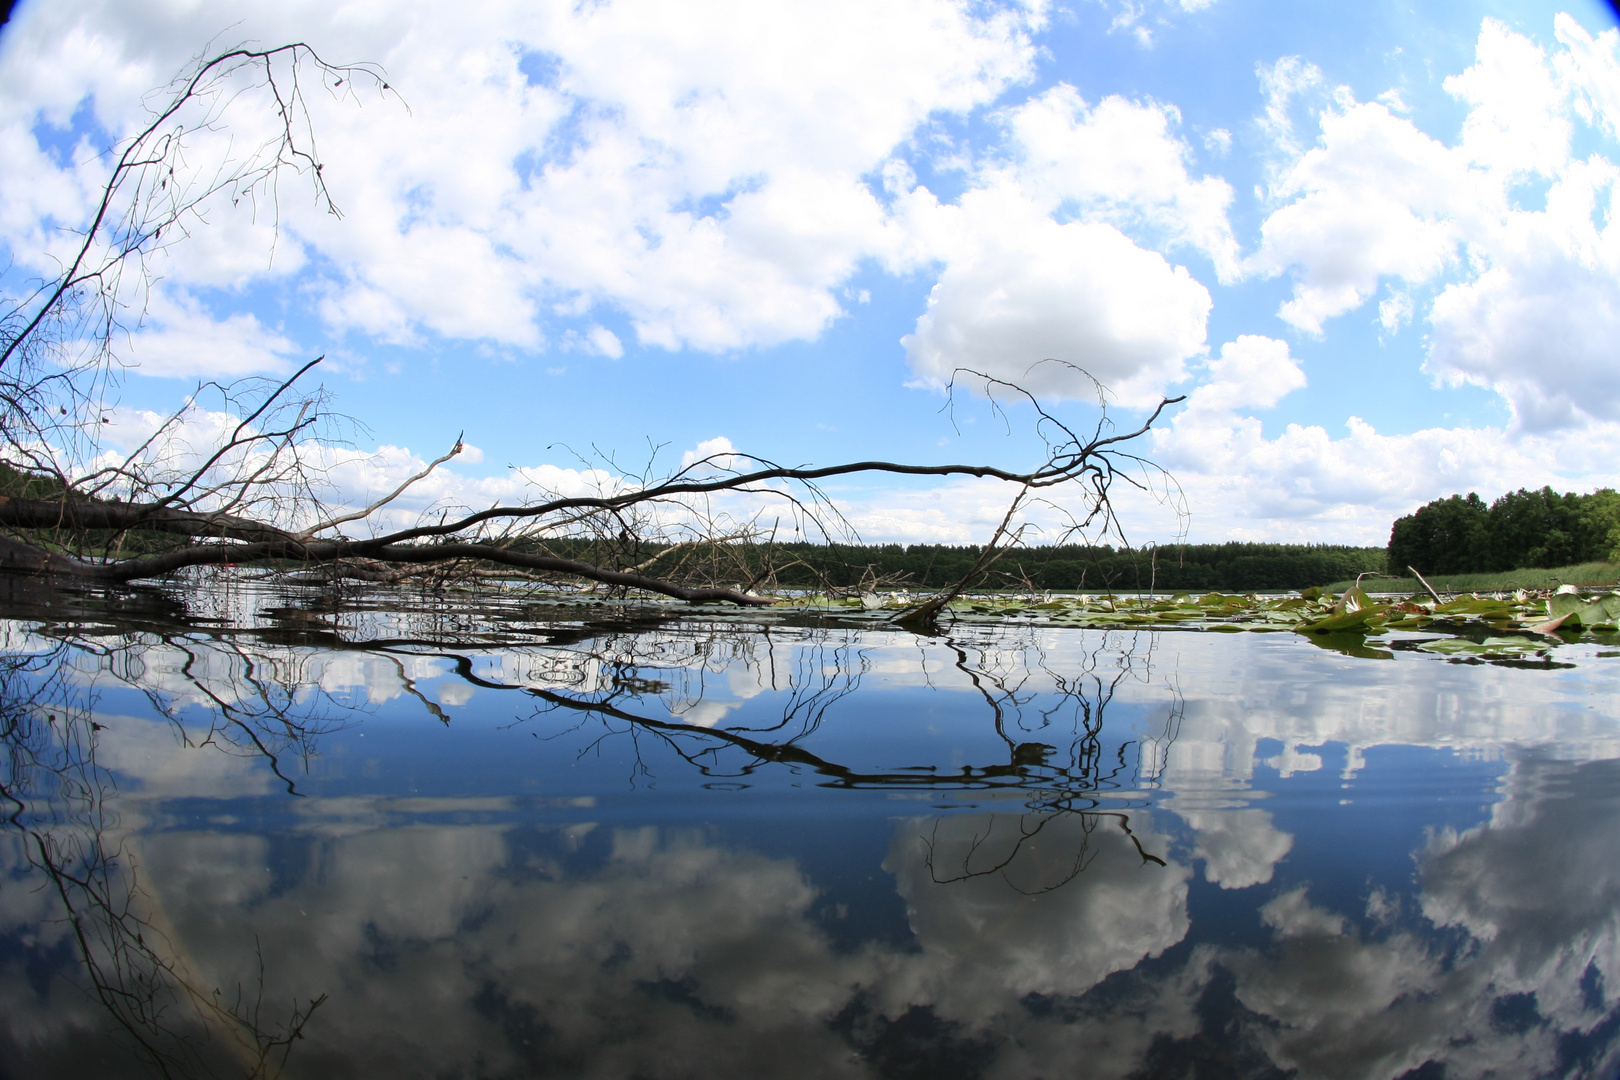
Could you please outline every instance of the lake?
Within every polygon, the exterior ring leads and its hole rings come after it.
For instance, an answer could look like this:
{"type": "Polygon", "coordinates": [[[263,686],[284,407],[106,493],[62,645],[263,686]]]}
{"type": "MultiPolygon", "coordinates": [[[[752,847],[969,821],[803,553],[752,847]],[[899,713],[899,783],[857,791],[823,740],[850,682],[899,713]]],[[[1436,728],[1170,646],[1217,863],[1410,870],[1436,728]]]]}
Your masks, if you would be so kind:
{"type": "Polygon", "coordinates": [[[5,583],[0,664],[6,829],[0,832],[0,1075],[9,1078],[198,1076],[375,1077],[1615,1077],[1620,1049],[1620,660],[1602,643],[1573,641],[1533,661],[1322,647],[1301,634],[958,623],[924,637],[867,619],[584,602],[543,594],[333,593],[229,579],[180,589],[61,595],[5,583]]]}

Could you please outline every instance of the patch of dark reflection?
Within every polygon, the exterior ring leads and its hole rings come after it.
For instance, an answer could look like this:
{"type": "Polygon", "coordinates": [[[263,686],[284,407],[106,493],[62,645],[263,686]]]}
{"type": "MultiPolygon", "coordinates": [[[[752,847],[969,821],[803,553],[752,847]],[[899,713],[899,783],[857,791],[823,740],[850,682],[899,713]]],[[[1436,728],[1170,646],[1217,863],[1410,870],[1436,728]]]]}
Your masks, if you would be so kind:
{"type": "MultiPolygon", "coordinates": [[[[907,902],[918,949],[834,950],[809,913],[817,890],[792,861],[728,848],[700,832],[398,825],[385,800],[310,800],[311,863],[272,890],[262,835],[171,830],[142,837],[95,757],[89,671],[141,678],[151,689],[154,665],[120,666],[115,650],[32,634],[6,786],[18,845],[8,873],[45,875],[62,907],[9,917],[23,961],[8,959],[11,1039],[78,1049],[64,1031],[99,1029],[85,1010],[55,1010],[19,992],[39,945],[74,940],[117,1025],[172,1039],[192,1054],[253,1053],[292,1044],[288,1032],[308,1027],[300,1048],[323,1047],[299,1065],[335,1074],[364,1061],[455,1061],[484,1038],[512,1063],[509,1072],[539,1071],[536,1062],[602,1063],[603,1075],[657,1073],[659,1059],[789,1074],[889,1071],[903,1056],[933,1055],[960,1072],[1027,1076],[1082,1057],[1095,1075],[1176,1072],[1221,1039],[1222,1055],[1306,1075],[1392,1076],[1431,1060],[1470,1076],[1469,1060],[1436,1033],[1524,1055],[1525,1076],[1612,1058],[1616,937],[1612,799],[1568,800],[1565,815],[1541,808],[1585,768],[1591,793],[1613,792],[1610,761],[1572,766],[1552,759],[1560,743],[1605,736],[1590,723],[1572,724],[1540,707],[1484,694],[1485,706],[1463,715],[1444,707],[1463,672],[1437,678],[1431,665],[1398,716],[1347,706],[1364,691],[1359,674],[1303,692],[1299,674],[1282,681],[1263,663],[1201,667],[1199,700],[1166,706],[1164,733],[1141,739],[1133,790],[1171,780],[1168,805],[1195,827],[1208,879],[1230,889],[1270,881],[1270,867],[1287,851],[1288,835],[1234,817],[1259,738],[1285,736],[1278,770],[1321,768],[1302,748],[1347,735],[1352,747],[1380,741],[1507,746],[1526,782],[1509,785],[1496,817],[1473,832],[1442,837],[1421,852],[1424,889],[1404,913],[1400,899],[1373,893],[1364,911],[1335,912],[1295,888],[1260,909],[1274,941],[1268,950],[1200,946],[1177,951],[1186,936],[1189,869],[1162,842],[1152,813],[1089,800],[1114,781],[1087,747],[1128,670],[1126,661],[1089,674],[1082,690],[1067,652],[1060,671],[994,633],[927,645],[946,662],[921,672],[953,675],[982,698],[1006,759],[956,772],[863,772],[801,746],[849,683],[873,673],[861,636],[816,638],[854,652],[790,668],[781,724],[720,728],[624,707],[666,698],[671,659],[705,655],[690,636],[595,632],[562,649],[577,659],[539,685],[494,681],[439,637],[293,647],[299,662],[277,670],[277,649],[193,627],[182,635],[185,655],[229,644],[207,661],[156,666],[188,685],[225,672],[198,700],[238,707],[227,727],[252,726],[258,708],[270,731],[298,716],[286,687],[320,685],[306,654],[358,651],[392,664],[403,657],[448,659],[465,684],[527,695],[540,711],[709,743],[682,756],[703,772],[718,750],[813,767],[831,786],[1002,788],[1022,812],[907,819],[897,825],[888,868],[907,902]],[[1564,881],[1587,891],[1562,938],[1555,922],[1521,898],[1480,899],[1466,852],[1525,849],[1528,880],[1544,886],[1550,911],[1564,881]],[[1414,1018],[1401,1035],[1358,1040],[1357,1028],[1387,1011],[1414,1018]],[[568,845],[587,847],[592,836],[609,833],[598,865],[571,864],[568,845]],[[39,716],[54,695],[77,710],[72,730],[39,716]],[[601,972],[638,972],[628,983],[577,978],[564,959],[601,972]],[[1051,744],[1027,736],[1058,727],[1073,738],[1057,766],[1051,744]],[[81,943],[90,921],[113,944],[81,943]],[[307,1026],[309,1003],[341,988],[307,1026]],[[185,1009],[130,1005],[166,995],[185,1009]],[[1544,836],[1546,821],[1568,831],[1563,845],[1544,836]],[[380,822],[367,824],[357,804],[375,805],[380,822]],[[1333,1040],[1358,1053],[1315,1053],[1333,1040]]],[[[717,670],[753,671],[754,686],[778,675],[736,651],[717,670]]],[[[151,651],[179,631],[125,636],[151,651]]],[[[188,753],[212,755],[224,739],[194,739],[188,753]]],[[[1279,662],[1276,645],[1249,642],[1246,650],[1279,662]]]]}
{"type": "MultiPolygon", "coordinates": [[[[888,863],[912,914],[917,948],[836,949],[813,911],[818,891],[793,860],[718,845],[700,830],[658,828],[435,826],[363,829],[318,838],[293,884],[272,890],[264,872],[264,837],[178,830],[149,837],[141,853],[153,900],[184,933],[185,954],[206,979],[228,983],[258,976],[257,955],[243,943],[258,942],[269,1000],[285,1000],[313,984],[334,989],[297,1045],[294,1075],[864,1076],[913,1073],[921,1056],[943,1066],[932,1075],[972,1074],[1007,1051],[1009,1031],[1032,1021],[1024,1002],[1031,994],[1064,1000],[1178,941],[1186,929],[1186,869],[1143,861],[1122,829],[1070,814],[1013,859],[1011,875],[1068,874],[1063,845],[1089,851],[1084,873],[1035,898],[990,876],[939,884],[926,866],[988,826],[993,815],[976,815],[936,829],[928,818],[898,821],[888,863]]],[[[1139,840],[1163,844],[1144,815],[1133,816],[1139,840]]],[[[33,1006],[11,1022],[41,1019],[33,1006]]],[[[79,1037],[100,1033],[87,1019],[79,1037]]]]}
{"type": "Polygon", "coordinates": [[[1307,1076],[1358,1078],[1430,1074],[1447,1076],[1609,1077],[1620,1067],[1620,870],[1620,761],[1572,763],[1531,752],[1515,755],[1492,819],[1466,832],[1441,831],[1416,853],[1420,887],[1411,911],[1381,889],[1369,891],[1363,911],[1336,911],[1313,902],[1304,886],[1277,896],[1260,909],[1275,942],[1266,952],[1209,953],[1234,976],[1236,998],[1257,1017],[1253,1037],[1279,1067],[1307,1076]]]}
{"type": "MultiPolygon", "coordinates": [[[[1472,831],[1437,834],[1416,852],[1419,888],[1406,898],[1372,889],[1353,910],[1314,899],[1305,885],[1274,894],[1257,909],[1267,937],[1262,946],[1187,945],[1189,868],[1174,858],[1144,861],[1137,843],[1107,815],[1061,814],[1031,837],[1026,815],[986,813],[896,820],[885,865],[907,906],[915,947],[836,948],[815,913],[817,888],[794,861],[726,845],[701,828],[391,824],[383,801],[370,828],[346,807],[346,829],[329,831],[320,799],[301,804],[315,836],[293,881],[271,888],[262,836],[174,830],[147,839],[142,855],[152,888],[196,970],[225,983],[257,978],[257,940],[270,1001],[293,998],[310,985],[336,988],[300,1040],[296,1075],[579,1075],[1038,1076],[1083,1063],[1088,1077],[1181,1076],[1220,1060],[1236,1075],[1391,1079],[1422,1068],[1451,1077],[1613,1075],[1620,1002],[1614,985],[1620,960],[1620,776],[1615,762],[1567,763],[1527,756],[1514,761],[1501,812],[1472,831]]],[[[1153,811],[1129,814],[1135,841],[1165,851],[1153,811]]],[[[8,1023],[55,1023],[28,1000],[8,1023]]]]}
{"type": "Polygon", "coordinates": [[[211,980],[187,950],[184,937],[139,879],[136,833],[124,819],[113,775],[95,759],[100,725],[94,718],[94,694],[73,676],[81,670],[68,643],[11,638],[0,660],[0,799],[6,804],[6,828],[0,831],[0,985],[5,997],[1,1061],[17,1075],[48,1076],[99,1075],[276,1075],[323,997],[271,1003],[264,996],[264,962],[234,982],[211,980]],[[114,1042],[82,1036],[110,1032],[123,1036],[114,1042]]]}

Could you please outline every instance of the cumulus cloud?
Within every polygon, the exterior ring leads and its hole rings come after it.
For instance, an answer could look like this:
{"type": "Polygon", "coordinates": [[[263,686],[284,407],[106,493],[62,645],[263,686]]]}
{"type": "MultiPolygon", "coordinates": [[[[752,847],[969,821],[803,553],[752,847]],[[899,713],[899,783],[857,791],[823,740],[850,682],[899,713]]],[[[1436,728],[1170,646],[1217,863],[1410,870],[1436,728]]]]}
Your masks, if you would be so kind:
{"type": "MultiPolygon", "coordinates": [[[[1072,86],[1062,83],[1008,112],[1007,125],[1016,159],[1014,171],[1025,193],[1056,211],[1067,211],[1091,220],[1109,220],[1169,247],[1190,247],[1209,257],[1224,280],[1237,271],[1237,247],[1227,215],[1234,194],[1221,177],[1193,178],[1188,168],[1192,150],[1176,132],[1182,118],[1174,106],[1110,96],[1090,107],[1072,86]]],[[[1217,145],[1230,145],[1229,132],[1212,133],[1217,145]]]]}
{"type": "Polygon", "coordinates": [[[1613,1052],[1597,1032],[1614,1023],[1614,974],[1620,959],[1620,925],[1606,851],[1613,846],[1613,760],[1579,765],[1520,758],[1511,770],[1504,800],[1494,808],[1491,822],[1465,833],[1444,832],[1418,855],[1423,913],[1435,924],[1466,932],[1470,943],[1455,962],[1442,964],[1437,950],[1411,931],[1362,936],[1339,914],[1310,900],[1303,887],[1277,897],[1260,910],[1281,946],[1268,957],[1244,953],[1229,959],[1239,979],[1238,998],[1265,1017],[1261,1038],[1275,1064],[1307,1075],[1361,1077],[1400,1075],[1432,1061],[1444,1062],[1447,1076],[1549,1075],[1568,1068],[1571,1055],[1596,1073],[1612,1067],[1613,1052]]]}
{"type": "Polygon", "coordinates": [[[681,469],[685,470],[700,462],[707,462],[719,468],[732,468],[745,462],[736,454],[730,439],[724,436],[717,437],[701,441],[693,448],[683,452],[680,463],[681,469]]]}
{"type": "Polygon", "coordinates": [[[1129,406],[1150,405],[1185,374],[1184,363],[1202,352],[1212,299],[1202,282],[1166,256],[1189,250],[1208,258],[1222,278],[1237,272],[1237,250],[1227,215],[1232,189],[1218,177],[1194,177],[1188,167],[1192,152],[1178,132],[1180,115],[1172,106],[1109,97],[1090,105],[1070,86],[1061,84],[1002,114],[1008,145],[975,167],[969,189],[953,204],[942,204],[903,173],[890,172],[889,183],[898,190],[895,217],[908,236],[897,253],[900,265],[933,263],[943,267],[914,332],[902,340],[912,367],[925,381],[946,382],[956,368],[972,368],[1052,398],[1093,396],[1092,384],[1061,365],[1036,365],[1048,357],[1078,366],[1103,383],[1118,401],[1129,406]]]}
{"type": "MultiPolygon", "coordinates": [[[[1227,129],[1186,131],[1174,101],[1105,95],[1087,99],[1063,82],[1016,96],[1034,78],[1046,5],[899,0],[808,9],[737,3],[684,11],[641,1],[580,7],[560,1],[455,11],[412,2],[379,19],[363,6],[253,5],[231,12],[240,34],[268,41],[313,37],[327,54],[379,59],[410,102],[311,99],[341,225],[284,191],[278,215],[217,207],[206,226],[153,263],[165,278],[127,355],[143,375],[278,373],[301,351],[297,332],[229,305],[260,283],[298,292],[332,332],[417,348],[436,337],[613,360],[635,345],[723,352],[816,338],[860,301],[852,277],[865,266],[933,283],[903,349],[920,383],[934,385],[969,366],[1051,397],[1089,397],[1090,385],[1047,357],[1086,368],[1126,407],[1148,406],[1192,373],[1202,378],[1176,425],[1159,437],[1210,536],[1381,540],[1389,516],[1460,485],[1612,483],[1620,378],[1606,348],[1620,326],[1620,233],[1610,219],[1618,175],[1612,153],[1574,154],[1587,133],[1620,133],[1620,33],[1591,34],[1563,14],[1546,49],[1493,19],[1482,22],[1473,64],[1444,82],[1465,113],[1460,133],[1423,131],[1398,92],[1361,102],[1301,56],[1261,67],[1266,215],[1246,256],[1231,226],[1233,188],[1195,163],[1234,145],[1227,129]],[[1512,425],[1383,434],[1353,417],[1343,433],[1303,424],[1266,439],[1255,417],[1303,378],[1292,359],[1240,380],[1245,333],[1207,362],[1212,285],[1284,276],[1293,285],[1279,317],[1308,336],[1375,302],[1383,335],[1425,333],[1426,370],[1439,383],[1488,387],[1512,408],[1512,425]]],[[[189,45],[219,31],[215,7],[150,8],[87,0],[25,6],[0,43],[0,231],[12,250],[50,262],[72,238],[55,225],[82,219],[104,168],[94,142],[140,120],[142,94],[183,65],[189,45]]],[[[871,538],[963,541],[982,497],[966,484],[925,505],[905,495],[853,509],[871,538]]],[[[467,505],[525,490],[526,474],[472,481],[450,469],[420,489],[467,505]]],[[[347,463],[344,484],[371,491],[420,455],[386,446],[373,467],[347,463]]],[[[1145,31],[1177,6],[1125,4],[1122,25],[1145,31]]],[[[260,133],[265,117],[247,111],[229,125],[245,138],[260,133]]],[[[1159,506],[1144,519],[1170,536],[1178,524],[1159,506]]],[[[199,162],[227,144],[199,136],[199,162]]]]}
{"type": "MultiPolygon", "coordinates": [[[[1044,821],[1007,813],[906,821],[898,828],[884,867],[894,874],[922,953],[908,982],[946,1016],[971,1021],[1008,1008],[1029,994],[1080,995],[1114,972],[1131,968],[1145,957],[1158,955],[1185,937],[1189,924],[1186,908],[1188,869],[1173,863],[1162,865],[1143,860],[1116,815],[1057,814],[1044,821]],[[1030,896],[1041,896],[1038,906],[1027,903],[1030,896]]],[[[1147,814],[1133,814],[1128,826],[1145,851],[1165,850],[1147,814]]]]}
{"type": "Polygon", "coordinates": [[[241,311],[218,319],[186,294],[174,295],[166,289],[153,295],[142,326],[129,336],[123,360],[142,375],[227,380],[249,375],[289,373],[300,350],[296,342],[262,325],[255,315],[241,311]]]}
{"type": "Polygon", "coordinates": [[[1384,104],[1365,103],[1323,114],[1321,144],[1305,153],[1276,183],[1274,192],[1288,200],[1262,223],[1260,248],[1247,261],[1251,273],[1272,274],[1297,267],[1294,297],[1278,312],[1285,321],[1319,336],[1326,320],[1359,306],[1377,290],[1381,277],[1394,276],[1410,282],[1428,281],[1451,261],[1457,242],[1447,213],[1454,205],[1457,189],[1471,185],[1465,164],[1407,120],[1393,115],[1384,104]]]}
{"type": "MultiPolygon", "coordinates": [[[[1265,438],[1259,419],[1232,415],[1211,420],[1186,412],[1154,439],[1154,456],[1168,467],[1198,512],[1193,521],[1198,536],[1303,541],[1385,543],[1390,520],[1444,493],[1473,490],[1488,492],[1550,484],[1567,490],[1570,474],[1586,476],[1585,482],[1615,482],[1611,454],[1620,451],[1620,425],[1606,424],[1590,428],[1579,441],[1511,436],[1499,428],[1427,428],[1407,434],[1388,435],[1352,416],[1337,439],[1320,425],[1287,424],[1274,438],[1265,438]]],[[[1156,505],[1126,494],[1124,503],[1143,522],[1152,520],[1156,505]]]]}
{"type": "Polygon", "coordinates": [[[1276,828],[1271,815],[1262,809],[1223,809],[1182,811],[1182,816],[1196,833],[1198,840],[1195,855],[1205,859],[1205,879],[1225,889],[1241,889],[1270,882],[1276,865],[1293,847],[1293,836],[1276,828]]]}
{"type": "Polygon", "coordinates": [[[1157,253],[1139,247],[1114,226],[1100,222],[1056,222],[1019,199],[988,191],[964,197],[962,211],[975,231],[962,251],[946,265],[913,334],[902,340],[915,371],[942,382],[963,366],[1017,383],[1034,393],[1058,397],[1085,396],[1091,387],[1062,365],[1035,365],[1046,357],[1076,364],[1104,384],[1121,403],[1138,406],[1154,402],[1164,386],[1182,378],[1184,361],[1202,349],[1211,301],[1207,290],[1183,268],[1173,266],[1157,253]]]}
{"type": "Polygon", "coordinates": [[[1498,392],[1513,411],[1515,431],[1549,432],[1620,419],[1620,387],[1608,349],[1620,321],[1620,239],[1610,211],[1618,169],[1602,154],[1571,158],[1574,119],[1613,132],[1618,40],[1612,31],[1594,38],[1565,14],[1555,20],[1555,55],[1491,18],[1483,21],[1473,66],[1445,80],[1445,88],[1468,108],[1460,137],[1452,146],[1437,140],[1382,102],[1359,103],[1342,87],[1320,112],[1318,144],[1300,153],[1286,111],[1287,98],[1300,87],[1320,81],[1298,63],[1280,64],[1269,76],[1275,100],[1266,124],[1288,162],[1274,178],[1270,196],[1281,201],[1262,224],[1260,246],[1245,264],[1250,274],[1294,274],[1294,293],[1278,314],[1300,330],[1320,336],[1327,321],[1360,307],[1390,280],[1392,295],[1380,305],[1379,322],[1392,334],[1411,316],[1414,287],[1438,288],[1426,313],[1431,330],[1425,369],[1440,382],[1478,385],[1498,392]],[[1542,206],[1523,184],[1532,178],[1548,184],[1542,206]]]}
{"type": "MultiPolygon", "coordinates": [[[[21,249],[46,211],[69,216],[93,189],[94,155],[62,206],[35,204],[65,170],[29,144],[37,115],[65,124],[85,100],[104,129],[121,134],[140,116],[141,94],[184,64],[189,44],[209,39],[231,20],[231,33],[262,40],[313,40],[326,55],[376,59],[411,102],[311,100],[331,190],[348,218],[336,229],[302,201],[282,194],[279,259],[293,266],[303,252],[318,259],[322,314],[330,326],[403,341],[420,332],[534,348],[573,328],[594,352],[615,356],[616,337],[558,316],[608,306],[627,314],[640,341],[663,347],[721,350],[813,337],[842,312],[836,292],[858,263],[883,248],[883,209],[863,179],[932,115],[969,113],[1031,74],[1034,55],[1030,34],[1044,24],[1041,4],[980,9],[940,0],[843,3],[817,9],[740,3],[681,9],[655,3],[484,5],[473,11],[407,4],[380,21],[362,6],[271,5],[144,12],[93,0],[77,6],[32,5],[7,30],[2,141],[22,151],[5,181],[7,236],[21,249]]],[[[175,248],[168,273],[188,283],[239,275],[244,251],[264,263],[264,243],[244,244],[232,231],[265,225],[217,207],[209,226],[220,238],[175,248]]]]}
{"type": "MultiPolygon", "coordinates": [[[[1471,164],[1510,176],[1533,173],[1554,176],[1568,158],[1572,128],[1567,115],[1567,88],[1556,79],[1543,50],[1495,19],[1487,18],[1482,24],[1473,67],[1444,81],[1447,91],[1470,106],[1459,148],[1471,164]]],[[[1571,21],[1566,14],[1562,28],[1568,34],[1571,21]]]]}
{"type": "MultiPolygon", "coordinates": [[[[864,259],[904,272],[926,266],[944,271],[909,355],[925,378],[967,363],[1007,373],[1052,354],[1093,369],[1129,403],[1146,400],[1202,348],[1208,292],[1165,255],[1186,249],[1211,260],[1223,278],[1234,272],[1237,248],[1226,215],[1233,193],[1221,178],[1194,176],[1174,105],[1112,97],[1090,104],[1065,84],[996,115],[1003,144],[968,154],[969,195],[942,207],[926,189],[874,191],[871,174],[904,172],[903,157],[933,153],[914,138],[938,117],[970,114],[1031,75],[1042,4],[979,8],[936,0],[895,0],[817,10],[741,4],[678,12],[660,5],[482,7],[477,18],[428,6],[406,8],[385,23],[341,10],[246,9],[241,32],[278,40],[286,27],[313,21],[326,29],[322,46],[377,58],[412,101],[410,113],[389,102],[313,102],[332,192],[348,216],[338,228],[296,200],[282,199],[275,274],[304,273],[327,326],[409,346],[427,334],[619,356],[625,344],[591,315],[606,308],[624,315],[642,345],[723,351],[815,337],[843,313],[842,287],[864,259]],[[1005,303],[982,309],[975,300],[988,282],[1000,284],[1005,303]]],[[[184,58],[156,41],[194,39],[207,10],[140,17],[89,3],[73,10],[30,8],[7,36],[6,76],[17,95],[0,137],[33,145],[29,126],[39,113],[69,116],[82,97],[109,131],[124,131],[138,114],[129,86],[184,58]],[[98,26],[97,55],[116,80],[56,61],[88,25],[98,26]]],[[[219,211],[202,241],[176,247],[162,264],[178,286],[266,274],[267,222],[219,211]]],[[[60,169],[34,146],[14,186],[45,192],[60,169]]],[[[10,199],[15,246],[46,209],[10,199]]],[[[92,166],[77,187],[92,192],[92,166]]]]}
{"type": "Polygon", "coordinates": [[[1620,373],[1612,359],[1612,344],[1620,330],[1620,233],[1613,224],[1597,230],[1593,220],[1609,205],[1620,170],[1599,158],[1570,168],[1552,185],[1544,213],[1517,216],[1494,246],[1492,264],[1472,279],[1448,285],[1433,301],[1430,313],[1434,334],[1426,369],[1445,381],[1490,386],[1512,404],[1516,422],[1526,430],[1543,431],[1585,427],[1594,419],[1612,420],[1620,416],[1620,373]]]}

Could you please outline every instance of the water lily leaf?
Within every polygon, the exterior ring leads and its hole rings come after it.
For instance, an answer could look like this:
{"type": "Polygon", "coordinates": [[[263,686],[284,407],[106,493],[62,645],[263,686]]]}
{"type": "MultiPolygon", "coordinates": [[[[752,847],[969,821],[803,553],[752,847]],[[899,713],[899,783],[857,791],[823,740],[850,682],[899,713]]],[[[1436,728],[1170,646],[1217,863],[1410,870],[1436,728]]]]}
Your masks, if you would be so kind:
{"type": "Polygon", "coordinates": [[[1442,605],[1436,605],[1435,614],[1457,615],[1494,616],[1500,618],[1510,618],[1515,612],[1515,606],[1510,602],[1472,596],[1457,599],[1442,605]]]}
{"type": "Polygon", "coordinates": [[[1451,638],[1425,642],[1418,647],[1423,650],[1450,655],[1499,656],[1518,656],[1545,651],[1548,646],[1525,638],[1488,637],[1482,642],[1476,642],[1461,638],[1451,638]]]}
{"type": "Polygon", "coordinates": [[[1585,604],[1577,593],[1560,591],[1549,598],[1547,606],[1549,615],[1554,618],[1568,616],[1579,611],[1585,604]]]}
{"type": "Polygon", "coordinates": [[[1307,635],[1307,640],[1318,647],[1350,656],[1365,659],[1393,659],[1393,652],[1368,646],[1366,642],[1366,635],[1353,632],[1314,634],[1307,635]]]}
{"type": "Polygon", "coordinates": [[[1427,614],[1417,615],[1413,613],[1391,621],[1386,625],[1386,629],[1395,630],[1419,630],[1428,626],[1432,620],[1427,614]]]}
{"type": "Polygon", "coordinates": [[[1299,623],[1294,629],[1306,634],[1321,634],[1354,631],[1364,632],[1382,621],[1386,609],[1376,605],[1346,611],[1299,623]]]}
{"type": "Polygon", "coordinates": [[[1610,598],[1603,598],[1583,605],[1574,613],[1582,626],[1590,628],[1607,625],[1614,625],[1620,612],[1620,598],[1611,604],[1610,598]]]}

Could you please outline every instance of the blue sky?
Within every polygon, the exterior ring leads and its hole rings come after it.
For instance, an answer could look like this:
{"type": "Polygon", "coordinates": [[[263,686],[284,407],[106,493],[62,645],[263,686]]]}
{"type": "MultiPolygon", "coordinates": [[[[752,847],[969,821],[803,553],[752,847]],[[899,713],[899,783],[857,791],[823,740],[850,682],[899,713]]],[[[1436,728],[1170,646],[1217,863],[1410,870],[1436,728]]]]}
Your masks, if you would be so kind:
{"type": "MultiPolygon", "coordinates": [[[[1167,393],[1189,395],[1142,448],[1176,477],[1190,517],[1149,499],[1123,500],[1134,539],[1384,541],[1392,518],[1437,495],[1551,483],[1577,491],[1620,483],[1620,230],[1610,224],[1620,150],[1620,34],[1606,5],[1179,2],[739,4],[123,3],[25,0],[0,39],[0,227],[14,292],[86,205],[105,163],[94,152],[141,122],[143,97],[212,43],[306,41],[332,59],[378,62],[404,101],[316,101],[314,120],[342,221],[314,213],[306,195],[283,196],[280,236],[225,207],[167,257],[141,323],[119,348],[127,368],[108,439],[133,441],[202,378],[283,372],[321,352],[337,408],[363,422],[365,463],[334,473],[350,502],[384,489],[465,434],[474,448],[422,489],[418,505],[522,497],[525,476],[566,488],[594,447],[638,467],[654,444],[671,465],[702,445],[802,464],[865,458],[1031,464],[1032,444],[970,401],[947,417],[938,382],[960,365],[1022,380],[1078,420],[1088,415],[1082,386],[1035,362],[1050,356],[1087,368],[1108,386],[1122,424],[1167,393]]],[[[982,540],[1001,513],[978,485],[867,486],[847,489],[853,521],[867,540],[982,540]]]]}

